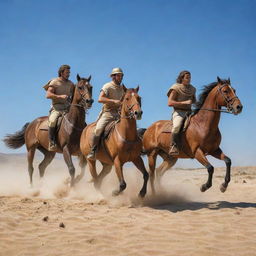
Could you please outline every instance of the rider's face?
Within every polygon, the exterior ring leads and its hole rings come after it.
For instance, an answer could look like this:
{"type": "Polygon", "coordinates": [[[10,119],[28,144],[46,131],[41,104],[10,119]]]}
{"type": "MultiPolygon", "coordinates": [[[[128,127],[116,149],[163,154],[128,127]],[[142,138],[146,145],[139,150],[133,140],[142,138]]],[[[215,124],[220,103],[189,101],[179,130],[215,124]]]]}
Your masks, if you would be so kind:
{"type": "Polygon", "coordinates": [[[182,84],[185,85],[189,85],[191,80],[191,75],[187,73],[188,74],[185,74],[182,80],[182,84]]]}
{"type": "Polygon", "coordinates": [[[121,84],[123,78],[123,74],[116,74],[112,76],[114,82],[119,85],[121,84]]]}
{"type": "Polygon", "coordinates": [[[68,79],[70,75],[70,69],[66,69],[61,73],[61,77],[66,80],[68,80],[68,79]]]}

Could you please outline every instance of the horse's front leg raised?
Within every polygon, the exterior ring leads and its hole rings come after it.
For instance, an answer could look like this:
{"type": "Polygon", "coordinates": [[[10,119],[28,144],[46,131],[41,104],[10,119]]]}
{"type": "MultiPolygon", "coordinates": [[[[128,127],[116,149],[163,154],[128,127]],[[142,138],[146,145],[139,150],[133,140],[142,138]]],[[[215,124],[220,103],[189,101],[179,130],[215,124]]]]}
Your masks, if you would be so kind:
{"type": "Polygon", "coordinates": [[[214,168],[209,162],[205,156],[203,152],[199,147],[196,152],[195,157],[199,162],[207,168],[208,174],[208,179],[206,183],[201,186],[201,192],[204,192],[212,186],[212,178],[214,170],[214,168]]]}
{"type": "Polygon", "coordinates": [[[231,159],[224,154],[220,148],[219,148],[212,154],[211,155],[216,158],[224,161],[226,165],[226,172],[224,184],[223,182],[220,186],[220,188],[221,192],[225,192],[231,179],[230,175],[231,169],[231,159]]]}
{"type": "Polygon", "coordinates": [[[70,182],[71,187],[74,186],[75,182],[74,179],[75,173],[75,169],[73,164],[71,155],[69,149],[67,145],[66,144],[63,148],[63,153],[64,159],[68,167],[71,178],[71,184],[70,182]]]}
{"type": "Polygon", "coordinates": [[[142,197],[144,197],[147,191],[147,184],[149,176],[148,172],[147,172],[143,161],[141,157],[139,156],[138,158],[133,161],[132,161],[135,165],[141,172],[143,175],[144,182],[141,190],[140,191],[139,195],[142,197]]]}
{"type": "Polygon", "coordinates": [[[118,156],[114,159],[114,162],[115,170],[119,180],[119,190],[115,190],[111,193],[115,196],[119,195],[126,187],[126,182],[124,181],[123,172],[123,164],[120,160],[118,156]]]}

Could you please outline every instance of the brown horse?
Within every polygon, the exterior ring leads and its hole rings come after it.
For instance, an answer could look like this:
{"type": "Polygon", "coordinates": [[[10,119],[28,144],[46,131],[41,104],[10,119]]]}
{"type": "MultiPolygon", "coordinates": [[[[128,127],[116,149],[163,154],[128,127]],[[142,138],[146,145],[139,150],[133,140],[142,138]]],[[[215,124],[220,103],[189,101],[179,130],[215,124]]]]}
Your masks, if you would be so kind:
{"type": "Polygon", "coordinates": [[[237,115],[242,111],[242,105],[230,83],[230,79],[226,80],[222,80],[217,76],[217,81],[205,87],[196,104],[197,108],[194,113],[186,130],[180,133],[180,145],[182,145],[179,155],[175,156],[168,155],[171,137],[170,126],[170,121],[166,120],[161,120],[154,123],[146,130],[143,136],[143,146],[148,158],[150,173],[150,180],[153,193],[155,192],[154,188],[155,168],[157,155],[160,155],[164,160],[160,166],[156,169],[156,175],[159,177],[163,175],[165,171],[173,166],[176,162],[178,158],[196,158],[201,164],[207,168],[208,172],[208,179],[206,183],[201,186],[201,191],[204,192],[212,186],[212,179],[214,168],[209,162],[206,157],[206,155],[210,155],[218,159],[226,161],[226,174],[224,183],[221,185],[220,190],[224,193],[230,181],[230,177],[231,159],[224,154],[219,146],[221,141],[221,134],[218,127],[221,112],[228,112],[237,115]],[[222,105],[228,109],[226,110],[221,110],[222,105]]]}
{"type": "Polygon", "coordinates": [[[59,129],[57,137],[57,145],[58,147],[56,152],[48,151],[48,146],[49,142],[48,135],[48,117],[46,116],[40,117],[31,122],[25,124],[21,131],[19,131],[12,135],[8,135],[3,139],[6,145],[11,148],[16,149],[25,144],[27,149],[28,170],[30,178],[30,183],[32,186],[33,166],[33,160],[36,149],[43,153],[44,157],[43,161],[39,165],[39,171],[41,179],[44,175],[46,167],[51,163],[56,153],[63,153],[64,159],[68,167],[71,178],[71,187],[76,182],[81,179],[84,173],[85,165],[86,163],[82,157],[80,159],[81,174],[75,179],[75,169],[73,164],[71,155],[81,156],[80,152],[79,144],[81,133],[85,126],[85,116],[86,110],[90,108],[93,102],[92,95],[92,87],[90,83],[91,76],[88,78],[81,78],[77,74],[77,84],[74,91],[72,102],[71,101],[69,112],[64,116],[59,129]]]}
{"type": "MultiPolygon", "coordinates": [[[[119,195],[126,187],[123,174],[123,164],[130,161],[134,163],[137,168],[143,173],[144,182],[140,194],[141,198],[145,196],[147,187],[148,175],[141,157],[142,143],[141,139],[137,136],[136,119],[140,119],[142,114],[141,105],[141,100],[138,94],[139,86],[135,89],[127,89],[123,86],[125,93],[121,101],[121,110],[120,119],[111,131],[107,139],[101,141],[100,145],[96,153],[96,158],[103,164],[103,168],[99,175],[97,174],[95,164],[96,160],[88,159],[89,168],[96,188],[99,188],[104,177],[110,172],[113,165],[114,165],[119,181],[119,190],[114,190],[112,195],[119,195]]],[[[81,136],[80,145],[81,151],[84,156],[88,155],[91,149],[90,144],[91,139],[96,123],[92,123],[85,128],[81,136]]]]}

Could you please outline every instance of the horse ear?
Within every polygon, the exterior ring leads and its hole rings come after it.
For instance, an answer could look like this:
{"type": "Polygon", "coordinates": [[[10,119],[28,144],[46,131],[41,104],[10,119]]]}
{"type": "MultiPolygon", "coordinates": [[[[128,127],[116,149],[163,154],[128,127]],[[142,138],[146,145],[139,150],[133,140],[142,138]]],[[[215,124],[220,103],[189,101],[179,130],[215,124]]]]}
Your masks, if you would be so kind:
{"type": "Polygon", "coordinates": [[[87,80],[88,80],[89,83],[91,79],[91,75],[90,75],[87,80]]]}
{"type": "Polygon", "coordinates": [[[219,83],[223,82],[222,81],[219,77],[218,75],[217,78],[217,82],[219,83]]]}
{"type": "Polygon", "coordinates": [[[78,73],[77,75],[77,81],[81,81],[79,80],[81,79],[78,73]]]}
{"type": "Polygon", "coordinates": [[[228,84],[231,85],[230,76],[228,79],[228,84]]]}
{"type": "Polygon", "coordinates": [[[122,86],[122,87],[125,93],[126,93],[127,89],[123,83],[122,86]]]}
{"type": "Polygon", "coordinates": [[[139,86],[140,88],[139,84],[136,89],[135,89],[137,93],[139,90],[139,86]]]}

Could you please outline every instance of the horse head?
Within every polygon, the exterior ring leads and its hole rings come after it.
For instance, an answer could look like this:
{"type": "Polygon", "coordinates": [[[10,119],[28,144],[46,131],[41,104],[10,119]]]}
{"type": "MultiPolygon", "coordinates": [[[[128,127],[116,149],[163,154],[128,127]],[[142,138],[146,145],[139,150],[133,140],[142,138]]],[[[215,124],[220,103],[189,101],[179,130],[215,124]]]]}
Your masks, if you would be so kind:
{"type": "Polygon", "coordinates": [[[90,84],[91,76],[90,76],[87,78],[81,78],[78,73],[77,76],[77,82],[74,94],[74,99],[76,99],[76,102],[82,106],[87,109],[91,108],[92,105],[94,101],[92,98],[92,85],[90,84]]]}
{"type": "Polygon", "coordinates": [[[124,92],[125,92],[123,97],[121,101],[121,114],[131,119],[134,118],[139,121],[142,117],[143,112],[141,108],[141,97],[138,95],[139,87],[138,85],[137,88],[132,88],[128,89],[123,85],[122,84],[123,88],[124,92]]]}
{"type": "Polygon", "coordinates": [[[218,106],[223,106],[227,108],[230,112],[236,115],[242,112],[242,109],[243,107],[241,103],[239,98],[236,95],[235,89],[231,87],[231,84],[230,79],[226,80],[223,80],[218,77],[217,78],[217,86],[216,86],[218,91],[217,100],[216,98],[218,106]]]}

